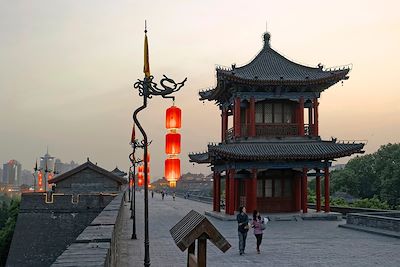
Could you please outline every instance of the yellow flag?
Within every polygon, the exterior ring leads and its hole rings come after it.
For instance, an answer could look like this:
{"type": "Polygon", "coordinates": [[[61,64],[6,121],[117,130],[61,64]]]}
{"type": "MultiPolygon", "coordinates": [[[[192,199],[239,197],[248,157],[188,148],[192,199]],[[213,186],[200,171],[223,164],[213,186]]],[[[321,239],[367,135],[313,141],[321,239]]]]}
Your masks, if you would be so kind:
{"type": "Polygon", "coordinates": [[[147,34],[145,34],[144,45],[144,67],[143,71],[145,75],[146,78],[149,78],[150,76],[150,71],[149,58],[148,43],[147,34]]]}

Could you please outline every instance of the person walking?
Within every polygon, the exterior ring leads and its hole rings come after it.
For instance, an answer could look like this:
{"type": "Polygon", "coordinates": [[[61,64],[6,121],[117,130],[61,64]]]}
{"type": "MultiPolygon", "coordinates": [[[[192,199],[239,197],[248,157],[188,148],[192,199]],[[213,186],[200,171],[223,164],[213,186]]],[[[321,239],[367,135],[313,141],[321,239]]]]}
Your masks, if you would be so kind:
{"type": "Polygon", "coordinates": [[[152,189],[151,193],[151,197],[154,198],[154,191],[152,189]]]}
{"type": "Polygon", "coordinates": [[[173,201],[175,201],[175,200],[176,195],[174,191],[173,193],[173,201]]]}
{"type": "Polygon", "coordinates": [[[253,213],[253,220],[251,225],[254,230],[254,234],[256,238],[257,253],[260,254],[260,247],[262,240],[263,235],[263,231],[265,228],[264,220],[262,220],[262,219],[259,212],[256,210],[254,210],[253,213]]]}
{"type": "Polygon", "coordinates": [[[237,216],[238,227],[239,245],[239,251],[240,255],[243,255],[245,253],[245,249],[246,243],[247,233],[249,229],[249,219],[246,213],[246,208],[244,207],[240,207],[239,209],[239,213],[237,216]]]}

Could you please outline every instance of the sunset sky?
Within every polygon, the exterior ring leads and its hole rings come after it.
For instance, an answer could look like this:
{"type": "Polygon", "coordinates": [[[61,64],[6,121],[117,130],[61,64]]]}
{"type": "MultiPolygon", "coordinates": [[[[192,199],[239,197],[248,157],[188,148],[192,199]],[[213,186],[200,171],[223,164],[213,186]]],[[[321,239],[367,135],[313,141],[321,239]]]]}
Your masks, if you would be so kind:
{"type": "MultiPolygon", "coordinates": [[[[271,34],[271,47],[298,63],[314,66],[321,62],[325,67],[353,64],[350,79],[323,92],[320,101],[320,136],[325,139],[335,137],[341,140],[367,140],[366,153],[375,152],[382,144],[400,142],[400,86],[398,81],[400,66],[400,1],[214,1],[210,0],[194,1],[175,0],[163,1],[100,1],[40,0],[34,1],[0,0],[0,163],[13,159],[19,160],[25,169],[32,169],[35,160],[44,154],[48,144],[50,154],[66,162],[73,160],[83,163],[87,157],[108,170],[117,166],[126,171],[129,165],[128,156],[131,150],[129,143],[132,124],[132,113],[142,102],[133,86],[137,78],[143,79],[143,22],[147,18],[151,71],[157,81],[165,74],[178,82],[188,77],[187,85],[176,94],[176,103],[183,111],[182,146],[182,172],[211,172],[207,166],[193,166],[188,160],[188,152],[205,150],[207,143],[220,141],[220,112],[213,102],[199,102],[198,91],[215,85],[215,64],[229,66],[235,62],[238,66],[248,63],[262,48],[262,35],[267,29],[271,34]]],[[[165,109],[171,105],[172,101],[154,97],[140,117],[152,142],[150,149],[152,178],[163,176],[165,130],[164,123],[165,109]]]]}

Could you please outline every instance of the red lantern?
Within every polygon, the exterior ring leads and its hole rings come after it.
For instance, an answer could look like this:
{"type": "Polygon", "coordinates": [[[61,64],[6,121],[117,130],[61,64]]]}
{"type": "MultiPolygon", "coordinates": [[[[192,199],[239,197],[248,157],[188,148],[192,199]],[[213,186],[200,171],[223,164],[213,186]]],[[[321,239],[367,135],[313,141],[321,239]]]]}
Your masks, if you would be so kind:
{"type": "Polygon", "coordinates": [[[139,166],[138,167],[138,173],[143,173],[144,171],[144,167],[145,166],[141,165],[139,166]]]}
{"type": "Polygon", "coordinates": [[[138,167],[138,177],[139,181],[141,179],[143,179],[144,175],[144,167],[145,166],[141,165],[139,166],[138,167]]]}
{"type": "Polygon", "coordinates": [[[143,186],[143,182],[144,184],[143,179],[139,178],[138,178],[138,186],[143,186]]]}
{"type": "Polygon", "coordinates": [[[38,174],[38,184],[39,190],[43,190],[42,187],[43,183],[42,185],[43,181],[42,174],[40,171],[38,174]]]}
{"type": "Polygon", "coordinates": [[[167,133],[166,136],[166,142],[165,149],[165,153],[171,155],[171,154],[174,155],[180,154],[181,150],[181,135],[178,133],[167,133]]]}
{"type": "Polygon", "coordinates": [[[166,110],[166,128],[169,129],[177,129],[181,128],[181,111],[178,107],[174,106],[172,106],[166,110]]]}
{"type": "Polygon", "coordinates": [[[165,160],[165,177],[167,181],[169,181],[171,187],[175,187],[176,186],[176,182],[180,177],[180,159],[176,158],[169,158],[165,160]]]}

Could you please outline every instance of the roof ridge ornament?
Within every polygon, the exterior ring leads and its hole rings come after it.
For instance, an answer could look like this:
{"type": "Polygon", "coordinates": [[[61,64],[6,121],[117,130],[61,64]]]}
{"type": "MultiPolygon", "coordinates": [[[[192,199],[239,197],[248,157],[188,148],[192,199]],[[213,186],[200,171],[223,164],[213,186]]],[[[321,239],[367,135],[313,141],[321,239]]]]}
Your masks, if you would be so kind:
{"type": "Polygon", "coordinates": [[[264,47],[270,47],[270,43],[271,35],[267,30],[263,35],[264,45],[264,47]]]}

